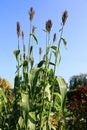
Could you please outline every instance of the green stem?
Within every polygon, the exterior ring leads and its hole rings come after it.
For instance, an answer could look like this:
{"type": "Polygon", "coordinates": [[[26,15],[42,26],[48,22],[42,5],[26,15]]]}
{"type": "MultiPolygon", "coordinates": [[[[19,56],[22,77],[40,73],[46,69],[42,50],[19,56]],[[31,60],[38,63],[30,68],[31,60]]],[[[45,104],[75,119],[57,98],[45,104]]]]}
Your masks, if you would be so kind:
{"type": "Polygon", "coordinates": [[[57,49],[56,51],[55,64],[54,69],[54,73],[55,75],[57,61],[59,52],[61,40],[63,32],[63,27],[65,26],[62,26],[62,27],[59,40],[58,43],[57,49]]]}
{"type": "MultiPolygon", "coordinates": [[[[32,25],[32,21],[30,21],[30,29],[29,38],[28,51],[28,59],[30,56],[30,50],[31,38],[30,34],[31,34],[32,25]]],[[[27,73],[29,70],[29,64],[30,60],[28,63],[27,73]]]]}
{"type": "MultiPolygon", "coordinates": [[[[18,56],[18,78],[20,75],[20,70],[19,65],[20,67],[19,58],[19,54],[18,56]]],[[[19,36],[18,39],[18,51],[20,49],[19,44],[19,36]]]]}
{"type": "Polygon", "coordinates": [[[49,68],[49,57],[50,45],[50,33],[48,31],[46,34],[46,68],[49,68]]]}
{"type": "MultiPolygon", "coordinates": [[[[43,123],[44,113],[44,109],[45,107],[44,102],[45,90],[45,85],[41,86],[43,87],[43,91],[42,100],[42,110],[40,122],[40,130],[43,130],[43,126],[44,122],[43,123]]],[[[46,77],[45,73],[44,76],[44,82],[45,84],[46,77]]]]}

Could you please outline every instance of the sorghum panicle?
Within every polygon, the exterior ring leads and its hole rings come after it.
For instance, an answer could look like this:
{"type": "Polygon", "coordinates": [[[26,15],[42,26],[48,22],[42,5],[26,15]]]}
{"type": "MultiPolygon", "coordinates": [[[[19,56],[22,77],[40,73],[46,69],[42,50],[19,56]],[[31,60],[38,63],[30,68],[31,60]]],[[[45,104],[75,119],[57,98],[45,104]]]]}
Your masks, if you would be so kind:
{"type": "Polygon", "coordinates": [[[25,53],[26,49],[26,46],[24,44],[23,46],[23,50],[25,53]]]}
{"type": "Polygon", "coordinates": [[[56,40],[56,33],[54,33],[53,42],[57,41],[56,40]]]}
{"type": "Polygon", "coordinates": [[[26,59],[29,63],[31,61],[31,57],[29,56],[27,56],[26,59]]]}
{"type": "Polygon", "coordinates": [[[50,20],[49,19],[46,23],[46,31],[50,32],[52,27],[52,21],[50,20]]]}
{"type": "Polygon", "coordinates": [[[34,16],[35,12],[31,6],[29,13],[30,19],[31,22],[34,16]]]}
{"type": "Polygon", "coordinates": [[[40,56],[42,53],[42,48],[40,46],[39,51],[40,56]]]}
{"type": "Polygon", "coordinates": [[[24,40],[24,32],[22,30],[22,40],[24,40]]]}
{"type": "Polygon", "coordinates": [[[43,59],[44,61],[46,58],[46,54],[44,54],[43,59]]]}
{"type": "Polygon", "coordinates": [[[36,28],[34,25],[32,28],[32,33],[34,33],[36,28]]]}
{"type": "Polygon", "coordinates": [[[66,10],[63,12],[62,19],[62,24],[65,25],[66,19],[67,21],[68,13],[66,10]]]}
{"type": "Polygon", "coordinates": [[[17,34],[19,38],[20,35],[20,22],[17,22],[17,34]]]}

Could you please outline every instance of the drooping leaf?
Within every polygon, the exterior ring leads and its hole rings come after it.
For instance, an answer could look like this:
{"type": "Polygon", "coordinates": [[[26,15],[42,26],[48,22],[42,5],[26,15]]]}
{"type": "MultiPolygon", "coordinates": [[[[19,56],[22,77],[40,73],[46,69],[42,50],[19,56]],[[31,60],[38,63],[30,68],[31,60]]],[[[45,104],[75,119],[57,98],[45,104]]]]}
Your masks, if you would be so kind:
{"type": "Polygon", "coordinates": [[[38,67],[42,67],[42,66],[45,62],[45,60],[41,60],[37,66],[38,67]]]}
{"type": "Polygon", "coordinates": [[[65,48],[67,43],[66,41],[62,36],[61,40],[63,41],[65,48]]]}
{"type": "Polygon", "coordinates": [[[36,37],[32,32],[30,35],[31,36],[32,36],[37,44],[38,44],[38,41],[36,37]]]}
{"type": "Polygon", "coordinates": [[[16,58],[16,61],[20,52],[20,50],[14,50],[13,53],[16,58]]]}
{"type": "Polygon", "coordinates": [[[60,76],[57,77],[57,78],[59,86],[62,99],[61,103],[62,109],[63,110],[64,110],[65,104],[66,95],[67,91],[67,85],[64,79],[60,76]]]}
{"type": "Polygon", "coordinates": [[[52,49],[56,51],[57,50],[57,46],[51,46],[52,49]]]}
{"type": "Polygon", "coordinates": [[[25,59],[23,62],[23,67],[27,67],[28,63],[27,59],[26,61],[25,59]]]}

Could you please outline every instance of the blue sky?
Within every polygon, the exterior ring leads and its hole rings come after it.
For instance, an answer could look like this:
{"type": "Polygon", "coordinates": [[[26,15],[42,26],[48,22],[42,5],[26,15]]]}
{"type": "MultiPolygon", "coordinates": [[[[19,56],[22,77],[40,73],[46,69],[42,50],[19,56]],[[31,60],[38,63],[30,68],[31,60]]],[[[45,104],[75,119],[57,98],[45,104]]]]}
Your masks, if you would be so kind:
{"type": "MultiPolygon", "coordinates": [[[[13,0],[15,1],[10,0],[6,1],[7,0],[0,1],[0,77],[5,78],[13,85],[15,74],[16,68],[16,64],[17,64],[13,54],[13,50],[18,48],[17,47],[16,22],[20,20],[21,28],[25,34],[25,43],[28,44],[29,26],[29,19],[28,12],[31,6],[32,7],[33,7],[35,11],[35,16],[33,22],[33,24],[37,27],[36,34],[37,37],[39,42],[38,47],[40,47],[40,45],[43,49],[45,46],[45,35],[43,31],[41,30],[45,28],[45,24],[48,19],[51,19],[53,24],[52,31],[53,29],[52,33],[56,32],[59,36],[59,32],[58,32],[60,28],[61,18],[63,11],[66,10],[68,11],[68,18],[65,26],[63,35],[66,39],[67,43],[67,47],[66,51],[62,45],[61,46],[61,53],[62,59],[60,64],[57,68],[56,74],[59,75],[63,76],[67,83],[69,81],[70,77],[74,75],[78,75],[82,73],[87,73],[87,22],[87,0],[42,0],[44,1],[38,0],[13,0]]],[[[38,58],[38,54],[37,56],[35,55],[36,61],[38,58]]],[[[37,49],[35,49],[35,54],[37,54],[37,49]]]]}

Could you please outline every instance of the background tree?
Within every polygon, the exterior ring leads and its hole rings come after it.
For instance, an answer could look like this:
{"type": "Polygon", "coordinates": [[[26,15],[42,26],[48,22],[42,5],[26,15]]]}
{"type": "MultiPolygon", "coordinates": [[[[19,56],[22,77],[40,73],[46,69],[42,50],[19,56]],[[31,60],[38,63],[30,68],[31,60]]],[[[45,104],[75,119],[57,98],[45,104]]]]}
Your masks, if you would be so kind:
{"type": "Polygon", "coordinates": [[[81,74],[79,75],[75,75],[70,78],[69,85],[69,90],[74,89],[80,86],[87,86],[87,74],[81,74]]]}

